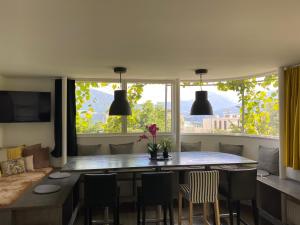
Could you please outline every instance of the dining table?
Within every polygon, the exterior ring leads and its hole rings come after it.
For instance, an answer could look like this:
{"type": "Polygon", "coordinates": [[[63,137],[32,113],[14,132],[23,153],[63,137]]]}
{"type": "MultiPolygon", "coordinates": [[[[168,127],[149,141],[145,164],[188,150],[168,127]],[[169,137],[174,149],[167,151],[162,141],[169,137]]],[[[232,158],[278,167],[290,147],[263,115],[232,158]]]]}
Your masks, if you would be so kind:
{"type": "Polygon", "coordinates": [[[254,165],[258,163],[254,160],[240,156],[221,152],[209,151],[191,151],[189,152],[171,152],[168,159],[155,160],[151,160],[149,154],[142,153],[126,154],[103,155],[83,156],[69,157],[67,162],[60,171],[65,172],[86,172],[109,171],[111,170],[116,171],[125,169],[129,171],[139,169],[139,170],[148,169],[153,169],[157,171],[164,169],[181,169],[198,166],[202,166],[208,169],[213,166],[234,165],[254,165]]]}

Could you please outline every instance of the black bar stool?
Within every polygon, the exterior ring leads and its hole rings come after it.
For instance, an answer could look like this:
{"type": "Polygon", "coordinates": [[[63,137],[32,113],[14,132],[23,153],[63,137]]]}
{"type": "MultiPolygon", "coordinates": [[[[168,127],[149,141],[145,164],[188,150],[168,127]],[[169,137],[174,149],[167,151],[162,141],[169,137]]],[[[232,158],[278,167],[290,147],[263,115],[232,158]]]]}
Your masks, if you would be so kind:
{"type": "Polygon", "coordinates": [[[255,225],[258,225],[259,222],[257,205],[256,200],[256,184],[257,168],[238,168],[236,169],[224,169],[220,170],[220,180],[219,193],[225,197],[226,197],[228,204],[230,223],[230,225],[233,225],[233,210],[234,205],[237,213],[237,225],[240,225],[240,222],[246,223],[241,219],[240,214],[240,201],[247,200],[251,200],[254,220],[255,225]]]}
{"type": "Polygon", "coordinates": [[[142,187],[138,187],[138,201],[137,205],[138,207],[137,224],[140,224],[140,212],[142,207],[142,224],[145,225],[146,221],[146,205],[161,205],[163,209],[164,225],[167,225],[167,209],[169,209],[169,216],[170,224],[172,225],[174,224],[173,215],[173,211],[172,182],[173,172],[157,172],[155,173],[143,173],[141,176],[142,183],[142,187]]]}
{"type": "Polygon", "coordinates": [[[119,225],[119,190],[117,184],[116,174],[84,174],[84,196],[85,218],[85,225],[92,225],[92,209],[98,207],[110,207],[113,211],[113,225],[119,225]]]}

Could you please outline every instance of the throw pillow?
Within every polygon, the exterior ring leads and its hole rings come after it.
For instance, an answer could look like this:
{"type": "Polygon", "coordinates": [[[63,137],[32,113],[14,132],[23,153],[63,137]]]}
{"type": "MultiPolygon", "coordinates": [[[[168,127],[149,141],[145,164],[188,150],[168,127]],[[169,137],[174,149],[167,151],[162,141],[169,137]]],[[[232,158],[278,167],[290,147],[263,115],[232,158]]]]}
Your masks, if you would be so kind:
{"type": "Polygon", "coordinates": [[[95,155],[99,155],[103,154],[101,152],[101,144],[93,145],[82,145],[78,144],[78,155],[80,156],[95,155]]]}
{"type": "Polygon", "coordinates": [[[25,172],[25,165],[24,160],[23,158],[19,158],[19,159],[4,161],[5,162],[1,162],[1,169],[3,173],[3,176],[8,176],[23,173],[25,172]]]}
{"type": "Polygon", "coordinates": [[[242,145],[238,145],[226,144],[222,144],[220,141],[219,144],[219,148],[220,152],[231,154],[232,154],[240,156],[242,155],[244,146],[242,145]]]}
{"type": "Polygon", "coordinates": [[[132,142],[133,143],[119,144],[109,144],[111,154],[131,154],[133,151],[133,147],[134,143],[132,142]]]}
{"type": "Polygon", "coordinates": [[[31,156],[24,157],[25,167],[27,172],[35,171],[34,170],[33,159],[33,155],[29,155],[31,156]]]}
{"type": "Polygon", "coordinates": [[[48,147],[46,148],[42,148],[38,151],[36,151],[35,155],[33,157],[34,169],[36,169],[45,168],[50,166],[49,153],[49,149],[48,147]]]}
{"type": "Polygon", "coordinates": [[[270,173],[275,175],[279,175],[279,148],[272,148],[261,146],[259,146],[258,157],[258,164],[257,169],[268,171],[270,173]]]}
{"type": "Polygon", "coordinates": [[[34,144],[36,145],[27,146],[24,148],[22,156],[23,154],[23,158],[25,156],[34,155],[32,154],[31,153],[41,149],[42,148],[41,144],[34,144]]]}
{"type": "Polygon", "coordinates": [[[34,169],[44,168],[49,167],[49,148],[43,149],[41,148],[41,144],[38,144],[30,146],[24,148],[22,156],[25,157],[32,155],[33,155],[33,161],[34,169]]]}
{"type": "Polygon", "coordinates": [[[8,148],[7,151],[7,159],[10,160],[17,159],[21,157],[22,157],[22,152],[24,147],[22,146],[17,146],[19,147],[8,148]]]}
{"type": "Polygon", "coordinates": [[[181,152],[192,151],[201,151],[201,141],[194,143],[181,142],[181,152]]]}

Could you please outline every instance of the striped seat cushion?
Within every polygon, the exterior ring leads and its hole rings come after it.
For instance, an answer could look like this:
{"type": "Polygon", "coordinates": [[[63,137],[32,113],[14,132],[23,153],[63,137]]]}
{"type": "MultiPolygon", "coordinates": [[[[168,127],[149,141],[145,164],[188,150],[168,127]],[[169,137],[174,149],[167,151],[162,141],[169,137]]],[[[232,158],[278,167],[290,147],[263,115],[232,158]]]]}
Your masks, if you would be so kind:
{"type": "Polygon", "coordinates": [[[193,203],[206,203],[215,202],[218,198],[219,175],[218,171],[192,171],[190,172],[189,173],[189,180],[188,184],[186,184],[180,185],[180,189],[183,193],[185,198],[193,203]]]}

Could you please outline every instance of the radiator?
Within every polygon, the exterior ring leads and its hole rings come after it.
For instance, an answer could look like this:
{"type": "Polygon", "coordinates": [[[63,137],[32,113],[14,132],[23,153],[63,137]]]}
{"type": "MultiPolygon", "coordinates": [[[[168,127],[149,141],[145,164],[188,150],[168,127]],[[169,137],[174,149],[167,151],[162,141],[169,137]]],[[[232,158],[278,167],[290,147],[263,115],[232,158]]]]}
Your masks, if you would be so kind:
{"type": "Polygon", "coordinates": [[[290,225],[300,225],[300,202],[294,200],[289,198],[287,198],[286,203],[286,214],[287,224],[290,225]]]}

